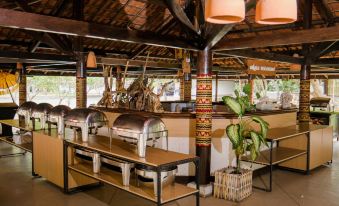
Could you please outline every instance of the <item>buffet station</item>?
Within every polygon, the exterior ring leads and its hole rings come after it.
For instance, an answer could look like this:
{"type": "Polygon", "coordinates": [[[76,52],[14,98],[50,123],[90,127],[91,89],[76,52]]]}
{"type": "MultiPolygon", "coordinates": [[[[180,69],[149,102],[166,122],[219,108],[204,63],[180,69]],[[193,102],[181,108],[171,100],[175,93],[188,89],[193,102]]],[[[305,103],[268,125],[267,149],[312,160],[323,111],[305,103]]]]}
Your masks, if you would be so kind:
{"type": "MultiPolygon", "coordinates": [[[[195,102],[161,102],[160,97],[169,83],[164,85],[159,95],[152,92],[152,81],[144,77],[136,79],[127,89],[120,87],[117,92],[111,92],[107,89],[99,103],[88,108],[78,108],[72,109],[64,105],[53,106],[47,103],[24,102],[17,110],[19,120],[0,120],[0,123],[30,132],[29,150],[25,144],[10,143],[33,153],[32,167],[32,175],[43,177],[50,182],[62,188],[64,192],[68,194],[72,192],[99,186],[103,182],[161,205],[182,198],[192,195],[196,195],[196,205],[199,205],[199,197],[201,193],[199,183],[200,160],[196,155],[195,148],[197,107],[195,102]],[[183,177],[189,179],[195,178],[194,184],[183,185],[176,182],[177,177],[183,177]]],[[[273,168],[279,168],[302,172],[308,174],[315,168],[332,161],[333,145],[332,138],[333,130],[332,126],[309,124],[299,124],[296,118],[297,114],[295,106],[291,104],[291,95],[285,92],[281,96],[281,105],[267,97],[260,98],[255,107],[250,104],[250,110],[243,116],[249,118],[256,116],[269,125],[266,140],[269,146],[260,148],[259,158],[253,160],[248,156],[241,157],[241,161],[259,165],[259,168],[267,168],[269,173],[268,187],[253,186],[268,192],[272,191],[273,168]]],[[[211,163],[210,167],[211,175],[230,165],[234,165],[235,157],[229,137],[225,130],[226,126],[239,123],[239,117],[223,103],[212,103],[212,136],[211,163]]],[[[242,101],[249,101],[249,96],[241,96],[242,101]]],[[[248,194],[252,192],[251,185],[248,194]]]]}

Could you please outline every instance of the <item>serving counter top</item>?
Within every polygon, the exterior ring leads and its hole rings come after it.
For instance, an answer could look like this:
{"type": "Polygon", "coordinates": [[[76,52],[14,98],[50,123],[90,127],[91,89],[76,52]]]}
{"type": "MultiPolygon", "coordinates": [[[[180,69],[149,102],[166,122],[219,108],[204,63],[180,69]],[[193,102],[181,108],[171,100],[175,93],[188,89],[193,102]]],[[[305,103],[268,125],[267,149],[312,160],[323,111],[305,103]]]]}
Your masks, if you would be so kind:
{"type": "MultiPolygon", "coordinates": [[[[94,108],[104,112],[121,113],[128,113],[145,114],[157,116],[161,118],[180,118],[195,119],[196,117],[196,113],[194,112],[171,112],[155,113],[140,111],[122,109],[112,108],[101,107],[95,106],[90,107],[94,108]]],[[[294,113],[298,111],[296,109],[292,109],[290,110],[284,110],[264,111],[257,111],[246,114],[247,116],[250,115],[265,116],[277,114],[292,113],[294,113]]],[[[212,115],[214,120],[215,119],[235,119],[239,118],[235,114],[226,112],[214,112],[212,115]]]]}

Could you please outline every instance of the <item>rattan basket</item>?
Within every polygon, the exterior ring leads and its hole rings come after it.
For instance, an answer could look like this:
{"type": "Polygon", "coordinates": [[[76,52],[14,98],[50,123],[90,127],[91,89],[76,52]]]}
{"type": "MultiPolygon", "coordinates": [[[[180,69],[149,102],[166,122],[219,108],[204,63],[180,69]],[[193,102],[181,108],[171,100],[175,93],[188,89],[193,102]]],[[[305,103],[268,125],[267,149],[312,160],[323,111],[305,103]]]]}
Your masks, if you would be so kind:
{"type": "Polygon", "coordinates": [[[228,167],[217,171],[215,172],[214,195],[215,198],[219,198],[234,201],[239,202],[248,197],[252,194],[252,170],[243,169],[241,170],[241,174],[232,174],[235,170],[236,169],[232,167],[228,167]]]}

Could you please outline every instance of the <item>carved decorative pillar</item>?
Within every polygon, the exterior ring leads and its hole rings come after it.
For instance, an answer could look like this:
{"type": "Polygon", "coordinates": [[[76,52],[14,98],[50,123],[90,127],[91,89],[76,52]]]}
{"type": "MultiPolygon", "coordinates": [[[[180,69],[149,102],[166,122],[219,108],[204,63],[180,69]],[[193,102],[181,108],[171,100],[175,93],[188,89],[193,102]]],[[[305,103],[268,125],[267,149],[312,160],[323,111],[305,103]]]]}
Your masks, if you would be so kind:
{"type": "Polygon", "coordinates": [[[87,86],[86,69],[84,65],[84,57],[82,53],[78,52],[77,53],[77,61],[76,68],[77,66],[76,81],[76,107],[79,108],[86,108],[87,106],[87,86]]]}
{"type": "Polygon", "coordinates": [[[26,68],[24,67],[19,67],[21,68],[17,68],[19,72],[20,77],[19,88],[19,105],[20,105],[27,101],[27,85],[26,68]]]}
{"type": "Polygon", "coordinates": [[[210,171],[211,149],[212,127],[212,55],[211,51],[206,49],[198,52],[197,82],[196,112],[196,153],[200,158],[200,183],[203,185],[209,184],[210,180],[210,171]]]}
{"type": "Polygon", "coordinates": [[[183,79],[184,83],[183,82],[184,86],[184,101],[191,101],[191,96],[192,86],[192,82],[191,73],[184,73],[183,79]]]}
{"type": "Polygon", "coordinates": [[[299,122],[309,122],[310,120],[310,80],[311,66],[309,65],[302,65],[300,73],[300,88],[299,107],[299,112],[298,116],[299,122]]]}
{"type": "Polygon", "coordinates": [[[184,78],[183,74],[181,72],[181,75],[179,75],[180,85],[180,101],[184,101],[184,93],[185,89],[184,78]]]}

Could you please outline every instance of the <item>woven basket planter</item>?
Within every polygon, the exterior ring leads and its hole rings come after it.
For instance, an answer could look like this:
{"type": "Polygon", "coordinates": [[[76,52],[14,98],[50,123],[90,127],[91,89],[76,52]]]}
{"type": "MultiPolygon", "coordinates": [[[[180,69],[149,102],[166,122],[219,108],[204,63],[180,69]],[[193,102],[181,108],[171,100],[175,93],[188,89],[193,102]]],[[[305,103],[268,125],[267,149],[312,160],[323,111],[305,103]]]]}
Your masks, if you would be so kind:
{"type": "Polygon", "coordinates": [[[235,170],[236,169],[232,167],[228,167],[215,172],[214,195],[215,198],[218,198],[239,202],[248,197],[252,194],[252,171],[250,170],[243,169],[241,170],[241,174],[232,174],[235,170]]]}

